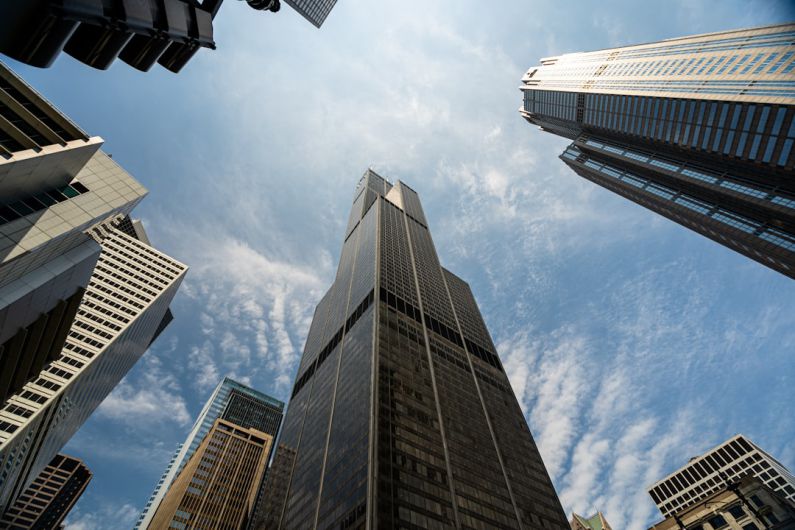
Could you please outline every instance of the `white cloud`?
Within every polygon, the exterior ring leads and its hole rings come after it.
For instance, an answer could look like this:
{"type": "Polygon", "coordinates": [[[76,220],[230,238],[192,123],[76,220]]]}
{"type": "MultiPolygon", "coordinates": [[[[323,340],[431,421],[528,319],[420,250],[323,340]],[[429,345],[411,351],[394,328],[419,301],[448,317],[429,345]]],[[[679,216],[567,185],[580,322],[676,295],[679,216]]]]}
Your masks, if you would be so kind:
{"type": "Polygon", "coordinates": [[[65,530],[125,530],[133,526],[139,514],[139,510],[131,504],[126,503],[121,505],[110,504],[106,504],[93,511],[85,511],[78,506],[68,517],[65,523],[65,530]]]}
{"type": "Polygon", "coordinates": [[[147,352],[139,362],[142,366],[122,381],[102,403],[97,411],[97,415],[138,428],[143,428],[164,423],[174,422],[181,426],[189,424],[191,420],[185,400],[181,394],[181,386],[175,375],[164,370],[161,358],[174,353],[177,347],[177,340],[173,339],[164,352],[159,352],[156,348],[147,352]]]}

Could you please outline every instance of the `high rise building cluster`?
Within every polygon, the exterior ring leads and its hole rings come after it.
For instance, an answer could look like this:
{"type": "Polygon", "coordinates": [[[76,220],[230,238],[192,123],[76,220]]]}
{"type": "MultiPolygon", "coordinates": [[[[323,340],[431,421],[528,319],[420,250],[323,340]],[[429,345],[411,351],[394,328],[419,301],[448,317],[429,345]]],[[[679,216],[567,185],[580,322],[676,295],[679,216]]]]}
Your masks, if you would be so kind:
{"type": "MultiPolygon", "coordinates": [[[[441,265],[419,195],[403,181],[391,182],[369,168],[356,185],[334,281],[316,307],[287,404],[226,376],[220,381],[161,476],[136,523],[137,530],[214,528],[226,530],[423,528],[612,530],[603,513],[567,518],[468,283],[441,265]]],[[[86,133],[0,62],[0,529],[59,528],[93,477],[86,463],[60,451],[172,321],[171,304],[189,267],[154,247],[133,211],[148,191],[102,150],[103,139],[86,133]]],[[[559,157],[579,175],[795,279],[795,24],[678,38],[649,44],[545,58],[522,77],[522,117],[572,142],[559,157]]],[[[176,72],[202,47],[213,48],[212,21],[222,0],[44,0],[0,4],[0,39],[0,52],[30,64],[47,67],[62,50],[94,67],[106,69],[117,57],[144,71],[157,62],[176,72]]],[[[650,486],[648,492],[664,519],[649,529],[752,530],[795,528],[795,478],[779,461],[739,434],[650,486]]],[[[319,28],[337,0],[284,0],[319,28]]],[[[279,10],[279,0],[246,0],[255,9],[279,10]]]]}

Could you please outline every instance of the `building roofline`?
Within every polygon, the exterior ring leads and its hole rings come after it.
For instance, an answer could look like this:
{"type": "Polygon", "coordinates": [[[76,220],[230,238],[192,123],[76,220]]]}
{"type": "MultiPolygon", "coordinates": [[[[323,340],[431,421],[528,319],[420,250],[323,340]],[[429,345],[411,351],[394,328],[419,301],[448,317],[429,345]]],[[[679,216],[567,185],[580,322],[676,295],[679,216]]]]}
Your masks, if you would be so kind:
{"type": "Polygon", "coordinates": [[[712,453],[731,442],[742,438],[757,450],[758,450],[766,455],[768,454],[762,450],[746,436],[741,433],[738,433],[732,437],[709,449],[704,451],[699,455],[690,459],[687,463],[646,488],[647,492],[648,492],[679,473],[686,468],[695,462],[703,460],[708,455],[712,453]]]}
{"type": "MultiPolygon", "coordinates": [[[[577,55],[603,52],[612,50],[627,49],[652,45],[662,43],[671,43],[677,41],[681,41],[728,34],[787,27],[789,26],[795,28],[795,21],[785,23],[744,28],[705,33],[693,35],[668,38],[654,41],[610,47],[586,51],[572,52],[540,58],[539,63],[550,61],[569,55],[577,55]]],[[[540,68],[544,64],[539,64],[528,69],[528,71],[533,68],[540,68]]]]}

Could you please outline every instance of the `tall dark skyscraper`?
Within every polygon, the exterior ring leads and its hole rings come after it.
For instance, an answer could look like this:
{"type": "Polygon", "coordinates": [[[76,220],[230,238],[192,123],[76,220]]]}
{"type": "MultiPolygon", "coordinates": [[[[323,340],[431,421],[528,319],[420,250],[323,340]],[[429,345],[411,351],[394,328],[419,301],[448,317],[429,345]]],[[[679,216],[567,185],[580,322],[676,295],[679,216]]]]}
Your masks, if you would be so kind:
{"type": "Polygon", "coordinates": [[[677,38],[654,43],[546,58],[526,73],[521,82],[524,99],[521,116],[546,131],[574,140],[560,157],[575,173],[790,277],[795,278],[795,149],[795,23],[677,38]]]}
{"type": "Polygon", "coordinates": [[[267,478],[261,516],[252,527],[272,529],[345,528],[485,528],[566,529],[570,528],[468,284],[440,265],[417,193],[399,181],[394,186],[369,169],[357,185],[335,281],[316,307],[274,460],[267,478]]]}

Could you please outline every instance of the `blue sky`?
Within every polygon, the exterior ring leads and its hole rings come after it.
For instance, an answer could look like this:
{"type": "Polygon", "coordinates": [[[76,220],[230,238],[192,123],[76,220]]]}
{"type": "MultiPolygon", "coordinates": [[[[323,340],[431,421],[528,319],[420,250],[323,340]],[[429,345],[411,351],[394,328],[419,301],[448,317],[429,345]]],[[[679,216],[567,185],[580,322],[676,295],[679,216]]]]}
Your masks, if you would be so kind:
{"type": "Polygon", "coordinates": [[[315,304],[332,280],[355,182],[369,165],[390,179],[403,179],[420,193],[443,264],[471,283],[567,512],[602,510],[615,529],[645,529],[658,515],[644,488],[708,448],[740,431],[795,469],[795,420],[786,407],[795,400],[795,284],[790,280],[576,176],[557,157],[568,142],[532,127],[518,116],[520,78],[540,57],[795,19],[788,1],[528,2],[341,0],[319,32],[287,7],[277,14],[253,12],[240,2],[227,0],[216,22],[217,51],[201,51],[177,77],[159,67],[144,75],[119,62],[106,72],[92,70],[64,55],[47,71],[13,65],[33,85],[90,133],[104,137],[106,150],[151,191],[137,211],[157,247],[192,266],[173,307],[176,320],[64,450],[86,460],[96,476],[69,519],[69,530],[130,528],[173,451],[218,380],[226,373],[285,400],[315,304]]]}

